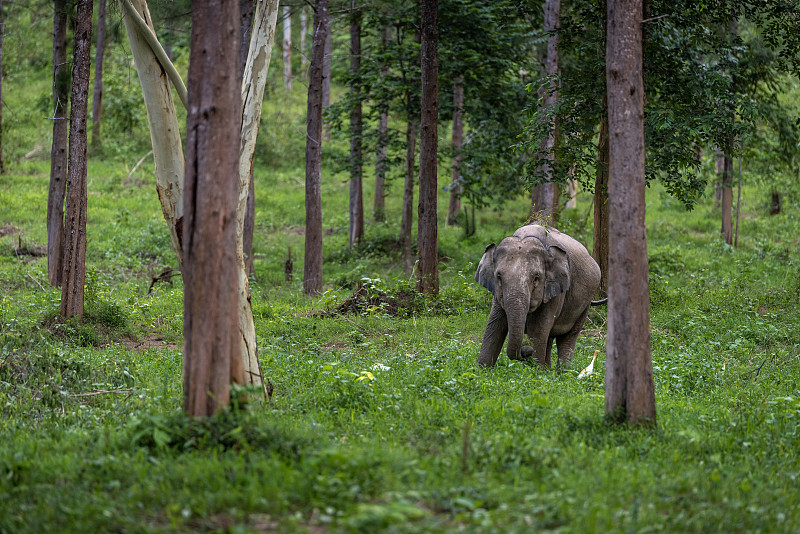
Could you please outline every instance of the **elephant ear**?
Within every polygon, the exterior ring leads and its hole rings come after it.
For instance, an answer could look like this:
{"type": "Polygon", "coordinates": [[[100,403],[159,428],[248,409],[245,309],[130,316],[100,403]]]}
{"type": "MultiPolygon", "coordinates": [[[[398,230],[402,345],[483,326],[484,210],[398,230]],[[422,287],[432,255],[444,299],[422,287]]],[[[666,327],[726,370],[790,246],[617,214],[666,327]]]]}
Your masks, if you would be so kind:
{"type": "Polygon", "coordinates": [[[492,243],[487,246],[483,255],[478,265],[474,278],[478,283],[494,294],[495,290],[494,277],[494,250],[496,246],[495,243],[492,243]]]}
{"type": "Polygon", "coordinates": [[[569,290],[571,284],[568,257],[566,251],[557,244],[551,244],[548,248],[548,253],[547,268],[543,300],[545,304],[551,299],[569,290]]]}

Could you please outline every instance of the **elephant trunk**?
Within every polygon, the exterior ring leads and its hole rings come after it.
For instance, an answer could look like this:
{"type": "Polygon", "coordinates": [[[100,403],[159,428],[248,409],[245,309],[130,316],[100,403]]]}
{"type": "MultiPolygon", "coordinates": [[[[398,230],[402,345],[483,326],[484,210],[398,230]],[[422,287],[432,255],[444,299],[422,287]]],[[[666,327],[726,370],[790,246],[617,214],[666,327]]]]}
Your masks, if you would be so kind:
{"type": "Polygon", "coordinates": [[[522,291],[511,295],[507,295],[505,309],[508,322],[508,330],[507,353],[509,359],[516,360],[522,359],[520,354],[530,301],[530,296],[522,291]]]}

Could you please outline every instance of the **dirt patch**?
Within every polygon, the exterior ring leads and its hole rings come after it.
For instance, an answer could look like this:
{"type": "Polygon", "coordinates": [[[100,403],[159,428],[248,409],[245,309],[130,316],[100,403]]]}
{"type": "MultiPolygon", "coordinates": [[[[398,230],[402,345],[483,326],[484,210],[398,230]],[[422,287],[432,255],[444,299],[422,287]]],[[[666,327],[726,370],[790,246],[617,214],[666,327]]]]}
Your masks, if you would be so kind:
{"type": "Polygon", "coordinates": [[[162,339],[156,334],[151,334],[140,340],[129,338],[122,339],[120,342],[130,351],[139,351],[155,349],[182,350],[182,346],[172,343],[170,343],[162,339]]]}
{"type": "Polygon", "coordinates": [[[10,224],[0,226],[0,237],[3,237],[7,235],[11,235],[15,233],[17,233],[21,231],[21,229],[10,224]]]}
{"type": "Polygon", "coordinates": [[[407,317],[420,311],[419,309],[422,305],[419,293],[410,289],[406,290],[402,289],[392,294],[388,294],[384,292],[362,286],[355,290],[354,294],[332,310],[321,312],[314,315],[325,317],[332,317],[355,314],[360,315],[378,311],[394,317],[407,317]]]}

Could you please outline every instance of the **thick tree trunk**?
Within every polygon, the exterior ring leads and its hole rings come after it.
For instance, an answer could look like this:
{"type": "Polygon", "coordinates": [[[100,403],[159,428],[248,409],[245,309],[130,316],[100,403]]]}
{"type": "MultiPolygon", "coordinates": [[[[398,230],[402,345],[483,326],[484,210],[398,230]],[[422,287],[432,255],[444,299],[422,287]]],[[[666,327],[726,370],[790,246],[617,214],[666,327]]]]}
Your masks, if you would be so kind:
{"type": "MultiPolygon", "coordinates": [[[[375,176],[375,193],[373,207],[373,219],[380,222],[385,220],[385,187],[386,173],[388,166],[387,152],[388,142],[388,100],[382,96],[377,108],[380,110],[378,128],[376,165],[375,176]]],[[[382,34],[382,51],[386,52],[391,34],[391,27],[387,25],[382,34]]],[[[381,70],[381,74],[384,78],[389,75],[388,63],[385,63],[381,70]]]]}
{"type": "Polygon", "coordinates": [[[308,65],[308,57],[306,51],[306,41],[308,28],[307,25],[307,16],[306,7],[305,4],[300,7],[300,56],[301,74],[304,78],[308,77],[307,69],[308,65]]]}
{"type": "MultiPolygon", "coordinates": [[[[251,166],[247,201],[246,205],[243,234],[243,250],[246,274],[250,275],[254,274],[253,242],[255,222],[254,181],[252,165],[251,166]]],[[[254,0],[240,0],[240,18],[241,30],[240,53],[239,57],[240,63],[239,81],[242,82],[246,68],[251,39],[254,11],[254,0]]]]}
{"type": "Polygon", "coordinates": [[[460,167],[462,159],[463,133],[464,80],[463,76],[459,76],[454,83],[453,98],[453,113],[452,136],[453,155],[452,164],[451,185],[447,219],[447,225],[457,225],[457,216],[461,209],[461,202],[460,197],[462,188],[459,183],[460,175],[460,167]]]}
{"type": "Polygon", "coordinates": [[[407,123],[404,192],[401,219],[401,236],[403,244],[404,270],[406,275],[410,275],[413,268],[412,243],[413,205],[416,170],[415,162],[416,148],[417,126],[415,122],[411,120],[407,123]]]}
{"type": "MultiPolygon", "coordinates": [[[[172,96],[171,79],[177,88],[184,83],[168,74],[171,64],[163,64],[158,52],[153,49],[147,35],[156,41],[150,14],[145,0],[119,0],[121,10],[143,94],[147,113],[155,166],[156,187],[163,214],[168,226],[179,269],[183,272],[183,195],[185,165],[178,121],[172,96]]],[[[163,60],[168,61],[164,52],[163,60]]]]}
{"type": "Polygon", "coordinates": [[[437,193],[438,111],[438,0],[422,0],[421,43],[421,107],[420,130],[420,185],[418,215],[418,254],[419,258],[418,287],[422,293],[437,295],[439,290],[438,264],[437,221],[437,193]]]}
{"type": "Polygon", "coordinates": [[[106,28],[105,20],[106,0],[99,0],[97,35],[95,55],[95,71],[92,110],[92,121],[93,125],[92,134],[92,144],[94,148],[98,148],[102,143],[100,135],[100,126],[103,90],[103,81],[102,72],[105,46],[106,28]]]}
{"type": "MultiPolygon", "coordinates": [[[[553,165],[555,158],[554,152],[557,133],[557,126],[554,122],[549,125],[550,129],[549,134],[542,147],[542,151],[546,161],[540,169],[544,182],[534,187],[532,193],[530,214],[531,218],[537,215],[546,217],[552,223],[556,221],[559,198],[559,185],[553,182],[553,165]]],[[[554,106],[558,98],[558,93],[556,83],[554,79],[559,73],[558,62],[558,37],[557,33],[560,23],[560,0],[546,0],[545,5],[544,32],[551,33],[548,41],[545,65],[546,74],[551,80],[549,86],[545,90],[543,101],[543,107],[548,108],[554,106]]]]}
{"type": "Polygon", "coordinates": [[[237,265],[235,240],[236,232],[237,180],[239,165],[241,103],[237,78],[240,32],[237,0],[194,0],[192,7],[192,30],[189,72],[189,113],[187,119],[187,135],[184,210],[186,223],[184,245],[184,408],[190,416],[209,416],[230,403],[230,384],[244,382],[236,318],[237,265]]]}
{"type": "Polygon", "coordinates": [[[594,210],[593,249],[593,257],[600,267],[601,271],[601,298],[608,295],[609,245],[609,201],[608,194],[609,150],[607,95],[604,93],[598,145],[598,152],[593,209],[594,210]]]}
{"type": "Polygon", "coordinates": [[[607,415],[618,420],[626,420],[631,424],[655,424],[656,416],[653,374],[650,349],[648,265],[645,223],[645,205],[644,92],[642,72],[642,0],[608,0],[607,25],[606,71],[609,124],[609,175],[610,221],[609,236],[610,254],[607,350],[605,384],[605,407],[607,415]]]}
{"type": "Polygon", "coordinates": [[[67,0],[56,0],[54,6],[53,57],[53,136],[51,152],[51,164],[47,211],[47,232],[48,238],[47,249],[49,283],[55,287],[61,286],[63,271],[63,225],[64,205],[67,176],[67,147],[69,123],[66,114],[69,95],[70,75],[66,63],[67,0]]]}
{"type": "Polygon", "coordinates": [[[69,157],[64,232],[64,250],[61,305],[60,310],[61,316],[68,319],[74,316],[82,317],[84,310],[84,296],[87,210],[87,124],[89,79],[90,77],[92,16],[93,0],[78,0],[77,5],[72,83],[69,142],[69,157]]]}
{"type": "Polygon", "coordinates": [[[350,117],[350,167],[349,202],[349,245],[351,249],[363,239],[364,225],[362,175],[362,118],[361,89],[359,77],[361,54],[361,13],[357,12],[352,15],[350,30],[350,68],[352,81],[350,90],[353,101],[350,117]]]}
{"type": "Polygon", "coordinates": [[[292,90],[292,77],[291,54],[292,39],[291,34],[291,14],[289,5],[283,5],[283,40],[282,44],[283,58],[283,73],[285,88],[288,93],[292,90]]]}
{"type": "Polygon", "coordinates": [[[721,231],[724,241],[729,245],[733,243],[732,206],[733,169],[732,158],[727,152],[724,156],[724,162],[722,178],[722,195],[721,204],[722,220],[721,231]]]}
{"type": "Polygon", "coordinates": [[[321,164],[322,120],[325,50],[325,44],[328,37],[328,0],[316,0],[312,44],[312,55],[307,105],[306,170],[306,187],[305,191],[306,205],[306,223],[304,273],[303,287],[305,295],[315,295],[321,292],[322,284],[322,221],[321,198],[321,164]]]}

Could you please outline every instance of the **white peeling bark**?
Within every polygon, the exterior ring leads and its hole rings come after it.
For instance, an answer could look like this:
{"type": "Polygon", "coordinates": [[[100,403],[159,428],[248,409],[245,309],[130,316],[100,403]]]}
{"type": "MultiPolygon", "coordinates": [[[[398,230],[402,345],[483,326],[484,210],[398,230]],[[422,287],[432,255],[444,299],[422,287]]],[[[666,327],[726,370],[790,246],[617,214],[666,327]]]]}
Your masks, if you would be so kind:
{"type": "MultiPolygon", "coordinates": [[[[180,132],[169,80],[177,86],[182,99],[186,92],[185,86],[155,37],[151,18],[145,0],[119,0],[142,88],[148,114],[157,178],[157,188],[165,218],[169,225],[173,244],[182,271],[182,244],[184,158],[180,132]]],[[[261,113],[267,73],[275,35],[279,0],[259,0],[256,7],[252,34],[242,87],[242,122],[238,192],[236,245],[238,264],[238,303],[237,312],[240,333],[242,337],[242,357],[246,383],[261,388],[266,396],[266,388],[257,355],[256,339],[248,279],[244,261],[243,244],[244,222],[256,140],[261,113]]]]}
{"type": "Polygon", "coordinates": [[[243,240],[245,215],[256,141],[261,116],[263,97],[271,54],[274,41],[278,10],[278,0],[259,0],[256,8],[249,51],[242,84],[242,122],[238,193],[236,249],[239,266],[238,283],[239,300],[238,311],[240,333],[242,337],[242,353],[246,383],[262,388],[266,397],[266,388],[257,354],[256,339],[248,277],[244,259],[243,240]]]}
{"type": "Polygon", "coordinates": [[[119,2],[140,82],[147,111],[157,182],[156,186],[164,217],[168,224],[173,247],[177,257],[179,270],[183,271],[182,238],[183,211],[184,159],[183,150],[179,127],[167,71],[153,50],[138,20],[142,20],[154,37],[152,22],[146,2],[142,0],[120,0],[119,2]]]}

